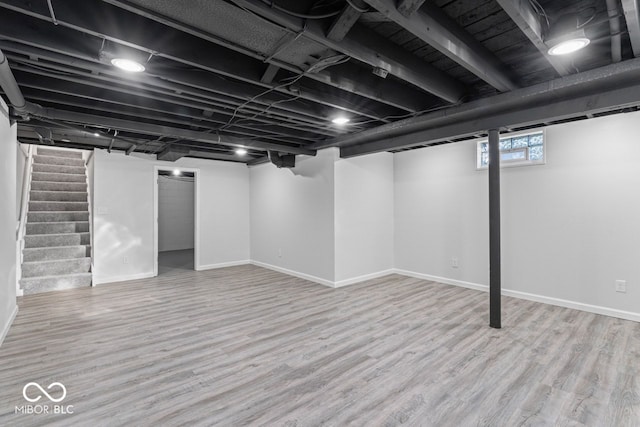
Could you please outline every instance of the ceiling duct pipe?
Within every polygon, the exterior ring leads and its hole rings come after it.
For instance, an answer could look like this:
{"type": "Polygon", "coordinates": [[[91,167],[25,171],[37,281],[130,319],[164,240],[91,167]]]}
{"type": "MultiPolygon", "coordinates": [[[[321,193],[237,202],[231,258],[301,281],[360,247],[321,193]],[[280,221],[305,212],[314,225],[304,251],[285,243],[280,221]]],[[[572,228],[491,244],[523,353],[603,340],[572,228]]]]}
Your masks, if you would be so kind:
{"type": "Polygon", "coordinates": [[[0,49],[0,85],[5,93],[13,109],[20,115],[27,118],[29,114],[36,114],[41,112],[42,107],[26,101],[9,66],[7,58],[4,53],[0,49]]]}
{"type": "Polygon", "coordinates": [[[42,127],[34,127],[34,131],[39,140],[40,143],[43,144],[50,145],[54,145],[54,140],[52,132],[50,129],[42,127]]]}
{"type": "Polygon", "coordinates": [[[269,150],[268,153],[269,160],[278,168],[291,168],[295,167],[295,155],[291,154],[287,155],[281,155],[275,151],[269,150]]]}
{"type": "Polygon", "coordinates": [[[607,9],[609,20],[611,39],[611,54],[613,63],[622,61],[621,35],[620,15],[617,3],[619,0],[606,0],[607,9]]]}

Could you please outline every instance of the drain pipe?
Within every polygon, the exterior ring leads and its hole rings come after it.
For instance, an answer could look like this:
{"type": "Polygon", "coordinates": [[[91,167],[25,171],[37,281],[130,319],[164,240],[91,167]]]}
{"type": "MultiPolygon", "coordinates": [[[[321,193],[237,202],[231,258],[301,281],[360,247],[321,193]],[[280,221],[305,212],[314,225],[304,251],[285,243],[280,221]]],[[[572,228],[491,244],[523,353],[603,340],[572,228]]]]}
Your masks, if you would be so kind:
{"type": "Polygon", "coordinates": [[[9,66],[8,61],[4,54],[0,49],[0,84],[14,110],[20,115],[26,118],[31,114],[37,115],[42,113],[42,107],[38,105],[26,101],[21,91],[9,66]]]}
{"type": "Polygon", "coordinates": [[[611,39],[611,49],[612,61],[615,63],[620,62],[622,58],[621,45],[621,30],[619,17],[620,17],[618,6],[618,0],[606,0],[607,9],[609,20],[611,39]]]}

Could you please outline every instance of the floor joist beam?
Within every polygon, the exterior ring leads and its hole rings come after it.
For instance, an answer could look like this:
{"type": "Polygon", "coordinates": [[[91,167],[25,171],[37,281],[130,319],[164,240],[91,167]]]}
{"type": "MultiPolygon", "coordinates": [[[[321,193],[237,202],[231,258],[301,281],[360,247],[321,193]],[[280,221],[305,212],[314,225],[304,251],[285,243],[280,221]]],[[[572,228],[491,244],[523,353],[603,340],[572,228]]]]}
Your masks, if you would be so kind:
{"type": "Polygon", "coordinates": [[[282,153],[315,155],[315,151],[300,147],[296,147],[254,140],[248,140],[226,135],[194,131],[185,129],[107,117],[55,109],[43,108],[43,117],[52,120],[94,125],[107,128],[173,138],[178,138],[200,142],[260,150],[274,150],[282,153]]]}
{"type": "Polygon", "coordinates": [[[640,0],[622,0],[623,9],[628,31],[632,46],[633,52],[635,57],[640,57],[640,0]]]}
{"type": "Polygon", "coordinates": [[[464,94],[465,90],[464,86],[444,73],[366,27],[356,24],[340,43],[330,39],[325,36],[321,23],[313,21],[305,22],[301,19],[286,15],[270,7],[261,1],[257,0],[231,0],[236,4],[270,20],[292,31],[298,32],[303,31],[304,36],[316,42],[375,67],[381,68],[400,79],[412,84],[425,91],[435,95],[452,103],[458,102],[464,94]]]}
{"type": "Polygon", "coordinates": [[[498,90],[504,92],[518,88],[504,65],[500,63],[497,57],[465,31],[436,6],[426,4],[419,10],[407,17],[397,9],[394,0],[365,0],[368,4],[415,36],[427,43],[498,90]]]}
{"type": "Polygon", "coordinates": [[[496,0],[502,8],[517,25],[520,29],[547,60],[560,76],[568,75],[570,72],[568,67],[562,59],[548,54],[548,48],[544,42],[542,23],[540,17],[533,9],[528,0],[496,0]]]}

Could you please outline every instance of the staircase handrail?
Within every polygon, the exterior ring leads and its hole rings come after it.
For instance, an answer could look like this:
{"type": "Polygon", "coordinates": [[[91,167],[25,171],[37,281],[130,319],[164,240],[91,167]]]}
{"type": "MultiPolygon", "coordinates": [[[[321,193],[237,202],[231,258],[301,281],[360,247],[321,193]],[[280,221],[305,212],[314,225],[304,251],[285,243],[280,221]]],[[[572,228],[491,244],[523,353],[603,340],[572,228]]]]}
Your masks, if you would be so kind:
{"type": "Polygon", "coordinates": [[[23,174],[22,192],[21,199],[20,214],[19,221],[17,225],[16,235],[17,259],[16,289],[18,296],[22,295],[20,287],[20,281],[22,274],[21,268],[23,259],[24,239],[26,232],[26,226],[31,182],[33,159],[35,149],[34,145],[29,145],[27,153],[27,158],[23,174]]]}

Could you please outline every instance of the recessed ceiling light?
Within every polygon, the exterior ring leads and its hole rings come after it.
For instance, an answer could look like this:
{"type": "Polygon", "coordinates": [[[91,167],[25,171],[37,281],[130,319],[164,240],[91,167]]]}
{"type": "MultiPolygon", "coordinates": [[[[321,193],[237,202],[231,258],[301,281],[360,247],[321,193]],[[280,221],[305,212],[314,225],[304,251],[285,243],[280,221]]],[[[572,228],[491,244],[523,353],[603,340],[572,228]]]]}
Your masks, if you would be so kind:
{"type": "Polygon", "coordinates": [[[560,42],[551,47],[548,51],[549,55],[557,56],[560,55],[566,55],[577,51],[584,48],[590,44],[590,40],[587,38],[576,38],[560,42]]]}
{"type": "Polygon", "coordinates": [[[144,65],[132,60],[124,58],[115,58],[111,60],[111,64],[120,69],[129,72],[143,72],[145,69],[144,65]]]}
{"type": "Polygon", "coordinates": [[[239,148],[235,150],[235,152],[236,154],[242,156],[246,154],[247,154],[247,150],[243,148],[239,148]]]}
{"type": "Polygon", "coordinates": [[[181,171],[177,169],[173,170],[173,175],[175,176],[179,176],[181,175],[181,171]]]}
{"type": "Polygon", "coordinates": [[[332,123],[339,125],[343,125],[351,121],[350,120],[348,117],[341,116],[333,119],[332,118],[332,123]]]}

